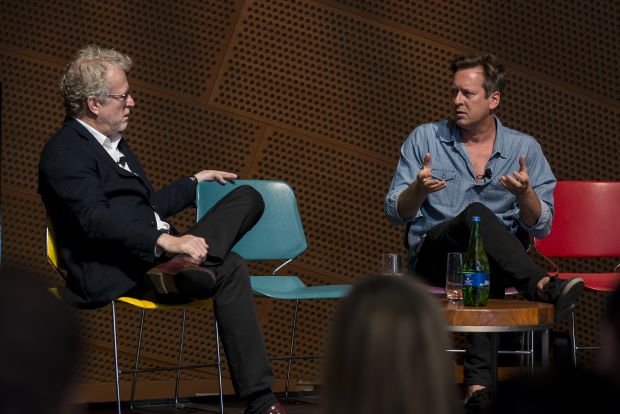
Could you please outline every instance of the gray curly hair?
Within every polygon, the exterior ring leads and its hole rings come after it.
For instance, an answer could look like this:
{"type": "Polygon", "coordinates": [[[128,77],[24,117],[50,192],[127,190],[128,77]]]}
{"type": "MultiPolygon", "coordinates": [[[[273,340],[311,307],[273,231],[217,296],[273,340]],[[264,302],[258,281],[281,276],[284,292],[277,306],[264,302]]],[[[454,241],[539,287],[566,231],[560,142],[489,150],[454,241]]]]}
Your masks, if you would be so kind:
{"type": "Polygon", "coordinates": [[[73,60],[67,64],[60,82],[59,89],[67,115],[74,116],[80,116],[85,114],[87,98],[95,95],[104,104],[108,99],[107,95],[109,92],[106,80],[106,75],[110,64],[116,65],[126,72],[130,70],[133,62],[130,57],[113,49],[103,49],[95,45],[90,45],[77,52],[73,60]]]}

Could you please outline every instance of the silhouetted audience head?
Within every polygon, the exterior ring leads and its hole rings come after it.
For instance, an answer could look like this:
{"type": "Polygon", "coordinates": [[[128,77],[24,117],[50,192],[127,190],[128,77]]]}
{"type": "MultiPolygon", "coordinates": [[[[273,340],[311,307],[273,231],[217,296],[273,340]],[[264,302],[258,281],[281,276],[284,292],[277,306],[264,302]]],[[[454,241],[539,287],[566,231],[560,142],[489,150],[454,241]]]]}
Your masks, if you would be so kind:
{"type": "Polygon", "coordinates": [[[398,277],[372,276],[365,279],[355,287],[349,297],[345,299],[335,315],[331,328],[325,372],[325,402],[327,414],[355,413],[360,414],[447,413],[454,412],[457,403],[453,365],[447,352],[448,338],[444,321],[438,304],[413,277],[398,277]]]}
{"type": "Polygon", "coordinates": [[[74,373],[78,359],[79,341],[77,323],[71,310],[50,294],[41,280],[31,272],[21,269],[3,265],[0,271],[0,329],[1,334],[0,347],[0,414],[55,414],[66,412],[74,373]]]}

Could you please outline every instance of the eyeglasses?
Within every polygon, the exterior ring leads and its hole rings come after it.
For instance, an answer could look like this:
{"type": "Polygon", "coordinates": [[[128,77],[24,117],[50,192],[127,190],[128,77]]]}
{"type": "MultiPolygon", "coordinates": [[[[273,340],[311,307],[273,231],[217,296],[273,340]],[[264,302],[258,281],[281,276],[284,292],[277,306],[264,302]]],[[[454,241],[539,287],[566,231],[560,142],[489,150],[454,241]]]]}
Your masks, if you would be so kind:
{"type": "Polygon", "coordinates": [[[126,103],[127,99],[130,95],[130,91],[125,92],[127,93],[119,94],[107,94],[106,96],[108,97],[120,99],[123,103],[126,103]]]}

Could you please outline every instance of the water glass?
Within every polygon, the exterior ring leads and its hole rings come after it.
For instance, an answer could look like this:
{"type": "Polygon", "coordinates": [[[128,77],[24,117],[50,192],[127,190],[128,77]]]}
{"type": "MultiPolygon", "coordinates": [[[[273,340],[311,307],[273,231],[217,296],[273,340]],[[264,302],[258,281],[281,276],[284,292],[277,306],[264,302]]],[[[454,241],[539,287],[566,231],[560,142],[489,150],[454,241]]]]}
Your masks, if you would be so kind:
{"type": "Polygon", "coordinates": [[[446,281],[446,296],[451,301],[461,301],[463,298],[462,287],[463,289],[462,265],[463,261],[463,253],[452,252],[447,254],[446,281]]]}
{"type": "Polygon", "coordinates": [[[397,253],[383,253],[381,257],[381,266],[380,271],[382,275],[389,276],[403,276],[403,256],[397,253]]]}

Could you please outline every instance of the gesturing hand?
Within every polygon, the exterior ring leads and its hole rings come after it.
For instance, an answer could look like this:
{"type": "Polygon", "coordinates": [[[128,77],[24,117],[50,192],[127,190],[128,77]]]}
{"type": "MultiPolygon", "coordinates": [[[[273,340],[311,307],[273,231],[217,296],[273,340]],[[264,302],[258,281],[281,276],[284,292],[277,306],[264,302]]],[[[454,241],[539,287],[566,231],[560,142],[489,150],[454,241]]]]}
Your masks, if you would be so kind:
{"type": "Polygon", "coordinates": [[[441,190],[446,187],[446,181],[437,179],[432,177],[431,158],[431,154],[426,152],[425,156],[422,169],[418,173],[416,179],[417,185],[419,189],[426,193],[430,193],[441,190]]]}
{"type": "Polygon", "coordinates": [[[499,179],[500,183],[510,192],[515,195],[518,196],[526,192],[530,186],[529,183],[529,179],[528,170],[525,162],[525,158],[522,154],[519,158],[519,164],[520,166],[519,171],[515,171],[513,174],[514,177],[508,176],[501,176],[499,179]]]}

